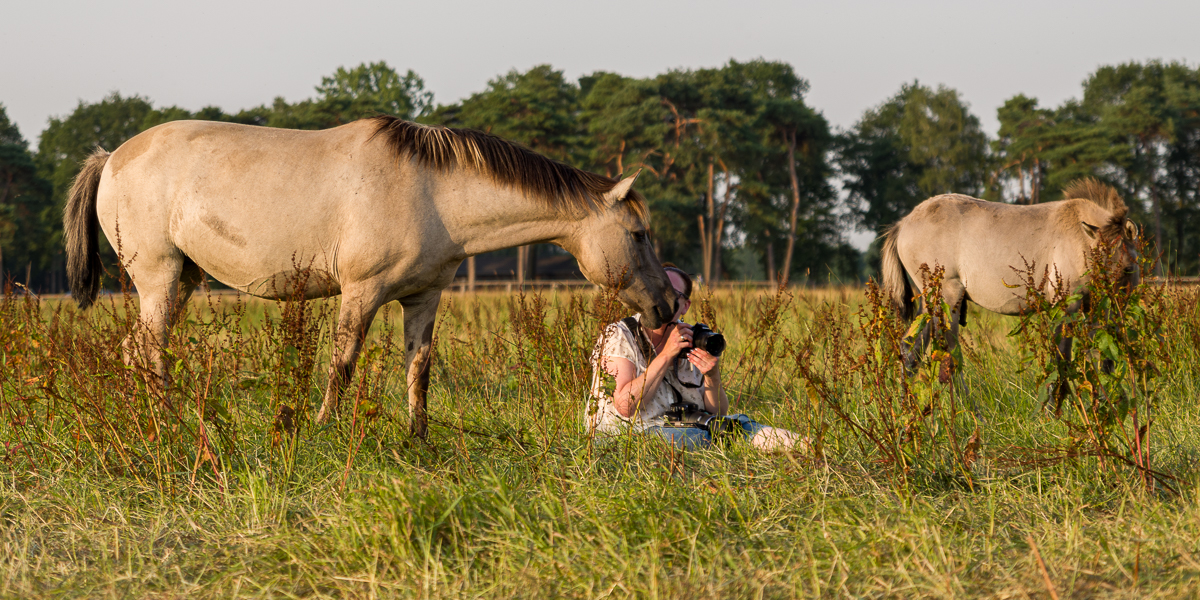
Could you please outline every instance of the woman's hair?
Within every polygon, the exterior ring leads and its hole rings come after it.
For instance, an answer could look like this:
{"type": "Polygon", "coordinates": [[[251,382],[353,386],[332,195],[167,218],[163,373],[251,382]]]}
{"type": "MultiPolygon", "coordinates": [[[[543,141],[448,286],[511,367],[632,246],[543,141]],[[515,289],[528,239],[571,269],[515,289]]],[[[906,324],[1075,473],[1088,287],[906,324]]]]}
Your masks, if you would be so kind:
{"type": "Polygon", "coordinates": [[[691,276],[683,270],[671,262],[662,263],[664,270],[668,272],[674,272],[682,278],[684,282],[684,288],[683,295],[689,299],[693,288],[693,282],[691,276]]]}

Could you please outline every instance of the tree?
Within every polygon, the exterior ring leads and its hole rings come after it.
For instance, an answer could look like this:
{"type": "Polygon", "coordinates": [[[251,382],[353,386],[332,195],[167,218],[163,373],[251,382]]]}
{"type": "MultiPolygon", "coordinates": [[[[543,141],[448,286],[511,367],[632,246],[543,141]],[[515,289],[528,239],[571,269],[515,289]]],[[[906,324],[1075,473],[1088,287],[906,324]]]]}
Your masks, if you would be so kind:
{"type": "Polygon", "coordinates": [[[580,78],[580,128],[583,133],[581,147],[587,149],[586,166],[614,177],[641,171],[636,187],[646,198],[652,214],[653,243],[660,258],[674,262],[688,270],[696,271],[695,250],[699,235],[695,225],[699,212],[698,198],[700,194],[695,185],[693,162],[687,158],[693,151],[691,132],[697,122],[694,114],[685,114],[692,106],[677,107],[670,98],[678,101],[681,89],[694,91],[685,73],[673,72],[656,78],[635,79],[607,73],[597,73],[580,78]]]}
{"type": "Polygon", "coordinates": [[[1200,158],[1193,154],[1188,158],[1200,125],[1200,71],[1178,62],[1150,61],[1144,64],[1133,62],[1100,68],[1085,81],[1082,106],[1111,137],[1119,154],[1104,166],[1105,175],[1123,189],[1128,199],[1139,201],[1148,211],[1153,227],[1153,236],[1160,253],[1173,243],[1184,263],[1194,265],[1196,253],[1200,246],[1193,238],[1185,217],[1194,215],[1196,190],[1190,183],[1200,158]]]}
{"type": "Polygon", "coordinates": [[[39,221],[40,214],[39,206],[45,202],[49,186],[38,174],[26,141],[21,135],[16,125],[10,121],[4,106],[0,103],[0,280],[4,280],[7,272],[10,277],[19,265],[30,264],[35,257],[32,251],[36,249],[44,227],[39,221]]]}
{"type": "Polygon", "coordinates": [[[578,88],[550,65],[538,65],[523,73],[513,70],[503,76],[492,79],[485,90],[470,96],[462,102],[457,114],[461,126],[479,130],[520,143],[539,153],[561,161],[569,161],[579,139],[575,112],[578,98],[578,88]]]}
{"type": "Polygon", "coordinates": [[[317,97],[289,103],[282,97],[276,97],[271,105],[245,111],[224,120],[285,128],[311,130],[331,128],[383,113],[411,120],[428,115],[433,109],[433,94],[425,90],[423,79],[410,69],[402,76],[384,61],[363,63],[350,69],[340,67],[330,76],[323,77],[320,85],[315,86],[317,97]]]}
{"type": "Polygon", "coordinates": [[[1133,218],[1149,225],[1146,231],[1161,250],[1172,249],[1177,268],[1190,272],[1200,265],[1200,237],[1193,234],[1195,220],[1200,214],[1200,71],[1181,63],[1153,61],[1101,67],[1084,81],[1083,100],[1069,100],[1054,110],[1036,108],[1036,100],[1017,95],[1000,109],[1001,131],[995,150],[999,168],[995,176],[1000,181],[1024,180],[1024,173],[1033,168],[1035,185],[1029,200],[1059,198],[1062,188],[1077,177],[1097,177],[1117,187],[1125,197],[1133,218]]]}
{"type": "MultiPolygon", "coordinates": [[[[580,118],[591,144],[591,166],[605,172],[644,170],[637,187],[648,197],[654,217],[654,240],[661,257],[702,273],[707,282],[716,283],[726,275],[776,273],[774,245],[787,241],[794,231],[793,246],[838,247],[842,242],[834,213],[836,194],[827,182],[830,171],[825,152],[830,136],[826,120],[802,103],[807,84],[785,63],[760,60],[732,62],[716,69],[674,70],[650,79],[639,80],[601,72],[581,78],[580,118]],[[794,230],[789,219],[794,208],[796,217],[794,230]],[[796,144],[789,157],[789,138],[796,144]]],[[[825,253],[807,249],[790,254],[817,258],[825,253]]]]}
{"type": "Polygon", "coordinates": [[[28,149],[28,144],[21,135],[17,126],[9,120],[4,104],[0,104],[0,205],[8,205],[12,200],[26,192],[33,186],[36,174],[33,158],[28,149]]]}
{"type": "Polygon", "coordinates": [[[587,163],[593,170],[604,173],[609,177],[619,177],[626,173],[631,165],[647,168],[650,157],[656,153],[671,126],[663,120],[663,105],[656,86],[650,80],[639,80],[603,71],[580,77],[580,106],[579,119],[586,138],[588,151],[587,163]]]}
{"type": "Polygon", "coordinates": [[[747,177],[745,166],[754,162],[757,154],[764,152],[756,129],[753,100],[747,89],[739,84],[737,74],[723,69],[704,69],[695,72],[696,85],[703,104],[694,112],[697,123],[691,148],[699,163],[707,165],[704,218],[699,220],[705,279],[716,285],[723,279],[725,240],[731,222],[752,192],[749,188],[759,182],[747,177]]]}
{"type": "Polygon", "coordinates": [[[733,222],[750,187],[757,185],[755,178],[743,178],[744,166],[753,163],[762,150],[760,132],[756,130],[756,106],[752,93],[740,78],[737,63],[717,69],[683,70],[670,71],[656,78],[664,119],[669,126],[657,161],[659,178],[679,196],[699,200],[699,212],[696,216],[697,233],[686,237],[699,240],[703,278],[709,284],[719,283],[723,275],[723,256],[729,233],[736,233],[733,222]]]}
{"type": "Polygon", "coordinates": [[[1046,170],[1045,157],[1050,132],[1055,124],[1053,111],[1039,108],[1037,100],[1019,94],[1008,100],[998,111],[1000,126],[997,140],[992,142],[993,151],[1000,164],[992,177],[993,186],[1001,179],[1010,180],[1015,176],[1018,190],[1015,202],[1033,204],[1040,202],[1040,193],[1044,186],[1046,170]],[[1029,190],[1027,194],[1026,189],[1027,179],[1029,190]]]}
{"type": "Polygon", "coordinates": [[[903,85],[899,93],[878,107],[868,110],[857,124],[838,140],[837,161],[849,199],[850,218],[858,229],[879,231],[905,215],[919,202],[931,196],[944,193],[961,193],[978,196],[983,193],[988,159],[988,141],[976,117],[972,115],[955,90],[942,86],[935,90],[915,82],[903,85]]]}
{"type": "MultiPolygon", "coordinates": [[[[828,125],[824,118],[806,105],[803,98],[808,89],[808,83],[796,75],[790,64],[760,60],[740,64],[732,60],[727,68],[738,70],[743,84],[753,91],[756,108],[757,129],[763,134],[764,158],[769,164],[757,169],[768,191],[767,196],[753,205],[759,210],[747,211],[748,215],[759,214],[762,227],[757,222],[744,228],[747,232],[763,231],[768,278],[775,281],[773,232],[778,232],[779,218],[773,198],[790,195],[790,208],[785,217],[787,236],[782,269],[778,270],[784,285],[790,280],[797,239],[807,230],[811,234],[821,227],[802,222],[801,218],[814,219],[828,208],[824,216],[831,216],[835,195],[828,183],[830,172],[826,157],[831,137],[828,125]],[[786,173],[790,194],[780,193],[779,176],[786,173]],[[780,162],[784,168],[770,168],[780,162]]],[[[818,235],[809,242],[818,242],[822,236],[818,235]]]]}
{"type": "Polygon", "coordinates": [[[433,94],[424,89],[424,80],[410,69],[402,77],[384,61],[361,64],[348,70],[340,66],[333,75],[322,78],[322,83],[316,87],[319,102],[326,102],[340,107],[343,112],[360,113],[371,111],[388,114],[411,120],[427,114],[433,107],[433,94]]]}

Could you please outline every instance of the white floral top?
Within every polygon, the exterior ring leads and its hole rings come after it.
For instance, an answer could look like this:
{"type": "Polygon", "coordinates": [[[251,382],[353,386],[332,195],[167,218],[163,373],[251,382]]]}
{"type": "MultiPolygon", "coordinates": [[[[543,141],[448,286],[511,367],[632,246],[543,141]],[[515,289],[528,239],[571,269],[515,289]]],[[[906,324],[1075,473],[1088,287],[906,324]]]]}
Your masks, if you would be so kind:
{"type": "MultiPolygon", "coordinates": [[[[628,426],[637,431],[663,424],[665,414],[678,391],[682,400],[703,408],[703,388],[681,386],[680,379],[695,387],[703,382],[703,375],[689,362],[679,361],[676,368],[668,369],[663,382],[658,388],[654,397],[643,401],[634,417],[623,417],[613,404],[613,395],[616,386],[614,377],[601,368],[601,358],[606,357],[627,359],[636,366],[635,378],[646,372],[649,363],[656,355],[652,345],[641,327],[635,332],[630,330],[622,320],[609,325],[597,342],[592,358],[593,373],[587,419],[589,426],[602,433],[618,433],[628,426]],[[649,356],[644,355],[643,348],[648,350],[649,356]]],[[[633,316],[640,324],[641,314],[633,316]]]]}

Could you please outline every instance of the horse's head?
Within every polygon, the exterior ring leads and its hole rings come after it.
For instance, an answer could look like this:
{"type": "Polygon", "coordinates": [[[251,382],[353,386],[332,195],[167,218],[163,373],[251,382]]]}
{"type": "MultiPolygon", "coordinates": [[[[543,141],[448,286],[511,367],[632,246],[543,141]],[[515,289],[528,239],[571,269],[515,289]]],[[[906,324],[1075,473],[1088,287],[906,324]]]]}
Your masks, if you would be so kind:
{"type": "Polygon", "coordinates": [[[1064,189],[1064,199],[1080,199],[1089,201],[1079,205],[1080,223],[1088,240],[1089,247],[1094,250],[1102,244],[1106,250],[1107,272],[1114,274],[1120,272],[1124,285],[1137,285],[1140,279],[1138,250],[1139,242],[1137,226],[1127,218],[1127,207],[1115,188],[1091,177],[1071,181],[1064,189]]]}
{"type": "Polygon", "coordinates": [[[1107,222],[1102,225],[1094,225],[1085,221],[1081,221],[1084,232],[1088,237],[1093,249],[1103,245],[1107,248],[1108,269],[1115,273],[1119,271],[1122,276],[1122,283],[1128,286],[1135,286],[1140,282],[1138,229],[1135,223],[1127,218],[1124,209],[1110,216],[1107,222]]]}
{"type": "Polygon", "coordinates": [[[653,329],[673,319],[678,297],[653,249],[649,234],[644,200],[630,189],[637,174],[622,180],[604,194],[599,207],[582,221],[569,249],[577,259],[582,272],[592,282],[607,288],[616,288],[621,302],[642,314],[645,324],[653,329]]]}

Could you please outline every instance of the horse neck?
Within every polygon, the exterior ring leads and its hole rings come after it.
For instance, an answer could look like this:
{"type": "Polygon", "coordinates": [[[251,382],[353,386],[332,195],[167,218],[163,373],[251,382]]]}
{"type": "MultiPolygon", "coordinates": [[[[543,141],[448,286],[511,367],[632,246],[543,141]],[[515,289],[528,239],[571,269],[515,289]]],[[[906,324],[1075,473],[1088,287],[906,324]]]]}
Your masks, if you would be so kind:
{"type": "Polygon", "coordinates": [[[472,255],[529,244],[546,242],[562,244],[574,231],[577,220],[569,218],[542,201],[528,197],[523,191],[496,185],[491,180],[482,185],[477,179],[472,185],[455,186],[460,192],[453,195],[440,212],[452,238],[464,248],[465,254],[472,255]]]}

